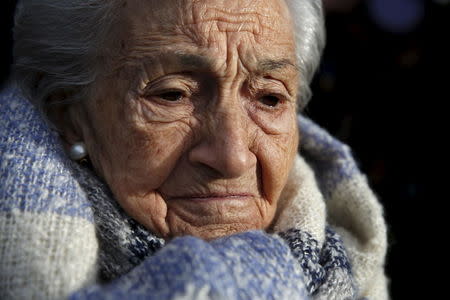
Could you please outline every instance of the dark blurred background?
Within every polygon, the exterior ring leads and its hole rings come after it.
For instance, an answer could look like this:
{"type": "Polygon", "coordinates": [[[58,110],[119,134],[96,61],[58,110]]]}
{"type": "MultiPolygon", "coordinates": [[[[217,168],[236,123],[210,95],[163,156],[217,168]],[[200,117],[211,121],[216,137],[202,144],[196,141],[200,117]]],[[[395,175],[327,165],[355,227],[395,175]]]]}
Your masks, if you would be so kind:
{"type": "Polygon", "coordinates": [[[443,231],[447,228],[443,202],[448,196],[436,193],[434,180],[439,177],[438,170],[444,170],[444,156],[446,149],[441,140],[446,137],[444,123],[447,118],[444,103],[450,101],[449,81],[450,0],[324,0],[327,18],[327,45],[320,70],[313,83],[314,97],[306,111],[311,117],[337,137],[351,146],[362,170],[368,175],[369,181],[384,206],[389,232],[389,244],[387,264],[387,273],[391,280],[390,293],[393,299],[433,299],[444,291],[438,289],[439,273],[448,257],[443,248],[443,231]]]}
{"type": "MultiPolygon", "coordinates": [[[[389,229],[389,244],[387,272],[391,280],[390,293],[393,299],[407,299],[413,290],[417,299],[419,289],[427,293],[434,288],[428,284],[434,281],[435,274],[427,269],[427,264],[440,265],[439,254],[429,250],[429,243],[435,243],[422,224],[433,218],[425,207],[438,200],[431,189],[434,169],[429,167],[439,161],[433,126],[441,126],[444,120],[437,117],[440,104],[450,99],[446,92],[448,75],[448,49],[450,22],[450,0],[324,0],[327,18],[328,40],[321,67],[313,83],[314,96],[305,113],[340,139],[351,146],[362,170],[368,174],[369,181],[383,204],[389,229]]],[[[6,80],[11,62],[11,30],[15,1],[3,0],[1,14],[1,81],[6,80]]]]}

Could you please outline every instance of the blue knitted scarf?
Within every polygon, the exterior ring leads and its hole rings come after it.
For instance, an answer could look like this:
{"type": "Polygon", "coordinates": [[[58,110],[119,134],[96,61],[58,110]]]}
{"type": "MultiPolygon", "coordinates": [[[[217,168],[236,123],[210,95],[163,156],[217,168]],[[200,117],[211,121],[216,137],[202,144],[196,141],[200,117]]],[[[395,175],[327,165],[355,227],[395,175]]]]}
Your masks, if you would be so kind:
{"type": "Polygon", "coordinates": [[[306,117],[299,116],[299,124],[302,135],[300,163],[313,174],[309,180],[317,190],[313,193],[324,209],[318,209],[318,222],[313,212],[304,219],[301,214],[290,213],[294,206],[306,211],[316,209],[301,202],[310,195],[302,190],[302,177],[294,177],[286,192],[297,196],[286,196],[285,207],[278,217],[287,225],[276,226],[267,232],[257,231],[243,233],[208,242],[192,237],[181,237],[167,243],[150,232],[127,215],[114,199],[107,185],[99,179],[89,167],[69,160],[60,144],[58,134],[50,129],[35,108],[12,87],[1,92],[0,119],[0,298],[57,298],[70,296],[74,299],[98,298],[195,299],[336,299],[387,298],[386,285],[383,269],[386,241],[382,210],[352,158],[349,148],[336,140],[306,117]]]}

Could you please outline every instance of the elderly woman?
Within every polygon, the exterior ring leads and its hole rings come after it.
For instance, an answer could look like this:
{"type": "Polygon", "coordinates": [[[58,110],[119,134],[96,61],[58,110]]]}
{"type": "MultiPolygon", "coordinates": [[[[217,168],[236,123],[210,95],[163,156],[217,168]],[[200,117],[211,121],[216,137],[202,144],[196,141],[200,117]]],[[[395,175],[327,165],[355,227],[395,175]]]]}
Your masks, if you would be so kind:
{"type": "Polygon", "coordinates": [[[1,94],[0,219],[0,298],[71,298],[230,299],[387,299],[387,291],[383,268],[386,245],[382,209],[355,164],[348,148],[299,113],[309,97],[308,85],[317,66],[323,45],[324,33],[320,0],[168,0],[164,1],[140,0],[24,0],[19,2],[16,14],[14,57],[14,77],[1,94]]]}

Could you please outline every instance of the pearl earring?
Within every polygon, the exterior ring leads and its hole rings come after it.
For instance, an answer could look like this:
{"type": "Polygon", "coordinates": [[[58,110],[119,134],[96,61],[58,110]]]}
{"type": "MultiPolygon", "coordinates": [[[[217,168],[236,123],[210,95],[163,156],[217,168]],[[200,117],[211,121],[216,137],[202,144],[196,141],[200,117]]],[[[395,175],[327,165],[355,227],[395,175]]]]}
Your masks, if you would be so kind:
{"type": "Polygon", "coordinates": [[[84,159],[88,154],[87,153],[86,147],[84,143],[83,142],[80,142],[76,143],[71,146],[69,155],[72,160],[77,161],[84,159]]]}

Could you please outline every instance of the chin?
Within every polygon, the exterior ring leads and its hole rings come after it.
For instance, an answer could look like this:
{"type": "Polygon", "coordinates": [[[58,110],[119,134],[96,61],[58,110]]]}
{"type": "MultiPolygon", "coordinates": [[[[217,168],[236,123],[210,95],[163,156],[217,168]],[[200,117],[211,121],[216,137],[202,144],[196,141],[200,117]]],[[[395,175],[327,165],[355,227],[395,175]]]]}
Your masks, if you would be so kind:
{"type": "Polygon", "coordinates": [[[169,201],[169,206],[168,213],[165,219],[168,229],[167,238],[189,235],[209,240],[242,232],[252,230],[262,230],[269,226],[270,222],[273,218],[273,209],[269,206],[264,207],[258,204],[263,200],[261,199],[255,202],[255,198],[242,198],[234,198],[230,200],[219,200],[197,201],[182,199],[169,201]]]}

